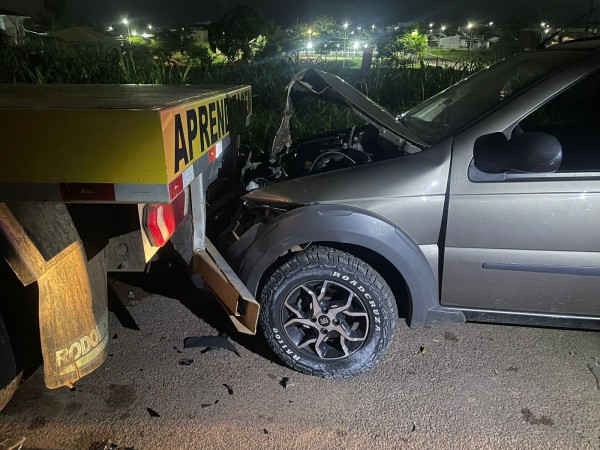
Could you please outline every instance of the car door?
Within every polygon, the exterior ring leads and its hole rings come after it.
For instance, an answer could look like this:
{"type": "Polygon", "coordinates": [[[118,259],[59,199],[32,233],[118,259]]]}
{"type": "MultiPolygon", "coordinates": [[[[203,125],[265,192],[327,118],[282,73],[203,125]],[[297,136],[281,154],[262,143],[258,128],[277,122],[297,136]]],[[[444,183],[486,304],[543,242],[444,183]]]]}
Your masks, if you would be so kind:
{"type": "Polygon", "coordinates": [[[600,75],[596,72],[571,83],[568,77],[563,75],[536,87],[483,121],[455,138],[444,247],[441,299],[443,305],[479,310],[533,314],[600,316],[600,110],[600,75]],[[556,173],[485,173],[473,165],[473,147],[477,138],[494,131],[503,131],[507,139],[519,133],[542,132],[551,134],[559,140],[563,153],[561,165],[556,173]]]}

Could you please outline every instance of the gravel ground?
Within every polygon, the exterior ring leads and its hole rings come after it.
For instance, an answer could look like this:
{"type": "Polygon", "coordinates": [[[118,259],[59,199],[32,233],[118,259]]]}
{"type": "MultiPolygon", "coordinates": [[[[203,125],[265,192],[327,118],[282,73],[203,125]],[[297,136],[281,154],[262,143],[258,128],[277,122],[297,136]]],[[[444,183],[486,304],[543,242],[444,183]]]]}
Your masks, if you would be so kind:
{"type": "Polygon", "coordinates": [[[600,333],[473,324],[443,326],[413,330],[401,325],[388,357],[370,373],[351,380],[323,380],[294,372],[276,362],[260,338],[236,335],[215,306],[215,301],[210,295],[199,295],[177,276],[170,278],[176,287],[168,291],[154,288],[165,284],[163,277],[137,277],[114,280],[110,284],[127,306],[110,315],[109,358],[101,368],[78,383],[75,389],[46,390],[40,369],[26,379],[12,401],[0,415],[0,443],[7,437],[26,437],[25,449],[103,449],[110,441],[122,449],[363,449],[430,448],[449,449],[516,448],[563,449],[600,448],[600,382],[594,374],[600,358],[600,333]],[[222,332],[229,333],[241,356],[227,350],[183,349],[183,339],[189,336],[216,335],[222,332]],[[184,359],[194,361],[189,365],[179,364],[184,359]],[[130,329],[135,321],[140,330],[130,329]]]}

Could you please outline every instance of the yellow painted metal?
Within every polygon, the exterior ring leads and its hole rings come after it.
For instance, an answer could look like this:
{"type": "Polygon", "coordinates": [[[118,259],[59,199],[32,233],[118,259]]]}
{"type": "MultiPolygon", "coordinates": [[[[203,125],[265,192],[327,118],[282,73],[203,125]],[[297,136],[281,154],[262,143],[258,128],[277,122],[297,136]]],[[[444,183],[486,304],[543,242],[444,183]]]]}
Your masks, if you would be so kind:
{"type": "Polygon", "coordinates": [[[251,113],[249,86],[235,87],[151,86],[126,85],[121,86],[79,85],[70,86],[0,86],[0,122],[4,131],[0,151],[3,163],[0,167],[0,183],[16,184],[39,183],[167,184],[209,150],[200,151],[201,136],[190,140],[194,133],[194,113],[199,131],[201,126],[200,120],[207,119],[211,139],[203,143],[212,145],[229,133],[220,124],[225,123],[228,105],[235,100],[245,103],[245,116],[251,113]],[[188,156],[180,158],[176,171],[177,149],[181,155],[183,145],[188,156]],[[191,155],[189,141],[199,149],[191,155]],[[201,114],[206,109],[209,115],[201,114]]]}

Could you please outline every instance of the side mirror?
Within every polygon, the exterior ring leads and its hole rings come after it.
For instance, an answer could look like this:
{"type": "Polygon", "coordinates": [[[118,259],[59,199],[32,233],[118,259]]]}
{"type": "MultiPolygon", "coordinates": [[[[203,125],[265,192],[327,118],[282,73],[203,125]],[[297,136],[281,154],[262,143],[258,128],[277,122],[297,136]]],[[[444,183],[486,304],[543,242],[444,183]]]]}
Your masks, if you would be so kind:
{"type": "Polygon", "coordinates": [[[560,143],[553,135],[542,132],[525,132],[514,136],[508,141],[503,133],[494,133],[482,136],[475,141],[474,148],[474,165],[481,171],[487,173],[501,173],[509,171],[531,173],[542,173],[555,172],[559,167],[562,160],[562,148],[560,143]]]}

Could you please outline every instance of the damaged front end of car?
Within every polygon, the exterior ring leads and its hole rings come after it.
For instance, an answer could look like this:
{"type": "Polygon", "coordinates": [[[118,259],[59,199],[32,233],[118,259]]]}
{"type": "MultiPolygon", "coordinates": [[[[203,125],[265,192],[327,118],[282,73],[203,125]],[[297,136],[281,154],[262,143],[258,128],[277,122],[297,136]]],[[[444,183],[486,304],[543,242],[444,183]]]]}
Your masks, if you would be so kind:
{"type": "MultiPolygon", "coordinates": [[[[428,146],[409,131],[395,116],[340,78],[329,73],[313,69],[306,69],[293,77],[287,87],[287,99],[282,119],[270,151],[260,156],[250,153],[241,172],[241,182],[248,193],[243,197],[243,205],[235,215],[230,228],[222,237],[227,234],[226,246],[236,241],[251,227],[258,222],[266,223],[283,213],[304,204],[284,196],[274,195],[271,188],[268,194],[259,188],[295,179],[396,158],[419,152],[428,146]],[[291,121],[298,103],[307,97],[350,109],[364,124],[340,130],[329,131],[297,142],[292,138],[291,121]]],[[[327,182],[322,188],[327,190],[327,182]]]]}

